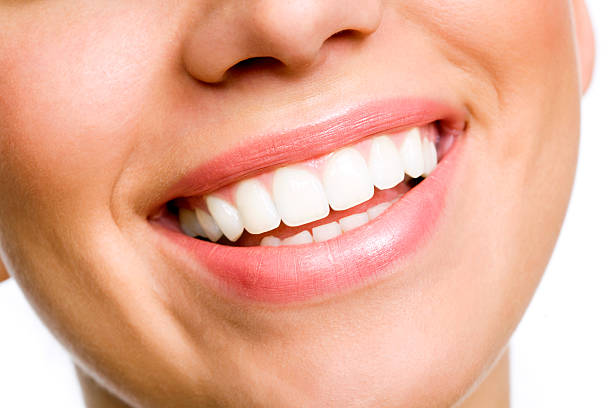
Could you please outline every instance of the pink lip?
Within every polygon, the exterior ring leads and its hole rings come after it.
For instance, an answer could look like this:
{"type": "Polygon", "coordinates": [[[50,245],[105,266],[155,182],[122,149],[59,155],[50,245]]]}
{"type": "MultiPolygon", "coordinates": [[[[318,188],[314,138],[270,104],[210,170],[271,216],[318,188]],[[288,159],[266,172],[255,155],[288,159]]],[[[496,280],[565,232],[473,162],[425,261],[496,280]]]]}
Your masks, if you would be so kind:
{"type": "MultiPolygon", "coordinates": [[[[285,304],[327,296],[365,285],[390,273],[391,265],[401,260],[405,260],[431,238],[446,205],[448,188],[463,140],[459,137],[454,146],[430,176],[410,191],[381,216],[364,226],[326,242],[290,247],[233,247],[197,240],[163,226],[152,224],[184,252],[186,257],[196,261],[198,275],[207,283],[217,283],[220,289],[240,297],[260,302],[285,304]]],[[[394,100],[365,105],[327,121],[270,137],[240,147],[205,164],[179,182],[170,193],[183,196],[210,190],[229,178],[235,179],[256,169],[309,158],[325,153],[369,135],[400,126],[416,126],[439,120],[448,129],[462,131],[465,124],[465,116],[461,111],[440,103],[425,101],[394,100]]],[[[167,246],[167,240],[162,240],[162,246],[167,246]]]]}
{"type": "Polygon", "coordinates": [[[210,160],[190,172],[171,188],[165,196],[165,201],[180,197],[200,195],[256,172],[270,167],[305,160],[327,153],[376,133],[395,128],[411,126],[418,126],[437,121],[449,132],[459,133],[464,130],[466,115],[465,111],[441,102],[421,99],[392,99],[364,104],[320,122],[275,134],[258,137],[210,160]]]}

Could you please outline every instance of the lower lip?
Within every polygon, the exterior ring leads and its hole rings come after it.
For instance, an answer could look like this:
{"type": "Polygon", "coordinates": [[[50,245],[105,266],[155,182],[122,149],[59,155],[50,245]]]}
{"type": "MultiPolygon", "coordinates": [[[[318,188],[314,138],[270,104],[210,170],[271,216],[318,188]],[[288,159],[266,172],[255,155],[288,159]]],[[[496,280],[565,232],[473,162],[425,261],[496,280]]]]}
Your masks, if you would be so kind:
{"type": "Polygon", "coordinates": [[[432,239],[447,202],[448,187],[459,157],[463,138],[459,138],[451,150],[438,165],[433,173],[411,190],[379,217],[365,225],[329,241],[291,247],[236,247],[220,245],[191,238],[181,233],[162,227],[156,227],[201,267],[196,269],[196,273],[207,283],[216,282],[221,290],[248,300],[266,303],[285,304],[323,298],[339,294],[365,286],[389,275],[394,264],[408,261],[426,242],[432,239]]]}

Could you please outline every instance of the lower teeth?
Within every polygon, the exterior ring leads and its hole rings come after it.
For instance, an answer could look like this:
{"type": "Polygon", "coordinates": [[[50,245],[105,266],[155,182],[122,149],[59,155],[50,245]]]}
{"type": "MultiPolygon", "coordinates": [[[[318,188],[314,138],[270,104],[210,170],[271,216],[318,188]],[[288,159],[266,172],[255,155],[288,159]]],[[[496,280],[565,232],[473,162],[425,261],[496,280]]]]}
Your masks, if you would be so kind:
{"type": "MultiPolygon", "coordinates": [[[[231,246],[264,246],[269,247],[290,246],[308,244],[314,242],[324,242],[336,238],[341,235],[366,224],[378,217],[396,202],[400,199],[401,194],[395,198],[388,201],[380,202],[367,208],[366,211],[352,214],[338,219],[336,215],[336,221],[324,223],[325,219],[319,221],[317,226],[299,231],[299,227],[292,227],[293,231],[297,230],[299,232],[292,234],[287,234],[286,230],[284,234],[273,235],[275,231],[265,234],[261,234],[262,237],[245,233],[243,237],[237,242],[233,242],[224,237],[217,241],[218,244],[231,246]]],[[[189,220],[182,220],[181,226],[186,234],[198,239],[211,242],[216,242],[205,237],[202,228],[187,228],[183,225],[192,225],[189,220]]],[[[423,178],[413,179],[407,178],[404,182],[405,188],[411,188],[419,184],[423,178]]],[[[191,217],[194,211],[179,209],[179,213],[184,217],[191,217]]]]}

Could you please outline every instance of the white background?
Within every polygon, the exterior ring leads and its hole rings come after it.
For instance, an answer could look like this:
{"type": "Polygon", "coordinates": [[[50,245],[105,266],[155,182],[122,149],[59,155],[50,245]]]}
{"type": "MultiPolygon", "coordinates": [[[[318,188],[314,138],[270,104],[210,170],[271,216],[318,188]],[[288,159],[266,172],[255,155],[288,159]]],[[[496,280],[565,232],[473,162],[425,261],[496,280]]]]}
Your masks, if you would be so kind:
{"type": "MultiPolygon", "coordinates": [[[[590,0],[589,4],[598,42],[597,66],[591,90],[583,102],[583,134],[575,190],[563,230],[549,267],[534,299],[511,342],[512,378],[512,404],[513,408],[550,407],[599,407],[612,408],[612,222],[612,14],[612,2],[608,0],[590,0]]],[[[10,408],[50,407],[79,408],[83,406],[75,376],[67,356],[34,315],[13,282],[0,283],[0,406],[10,408]]]]}

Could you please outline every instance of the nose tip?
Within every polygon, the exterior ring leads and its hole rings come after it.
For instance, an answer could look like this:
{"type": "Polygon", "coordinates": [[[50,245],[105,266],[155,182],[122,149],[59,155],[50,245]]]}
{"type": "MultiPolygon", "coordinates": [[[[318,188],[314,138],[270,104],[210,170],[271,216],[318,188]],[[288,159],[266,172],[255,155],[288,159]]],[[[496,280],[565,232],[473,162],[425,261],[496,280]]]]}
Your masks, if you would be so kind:
{"type": "Polygon", "coordinates": [[[219,11],[207,13],[200,18],[196,27],[188,39],[183,58],[186,69],[194,77],[203,82],[216,83],[223,81],[227,72],[238,63],[251,59],[271,61],[275,60],[289,70],[298,71],[310,66],[316,61],[324,44],[340,33],[359,38],[369,35],[377,29],[381,19],[382,9],[380,0],[253,0],[248,2],[237,1],[225,6],[219,11]]]}

